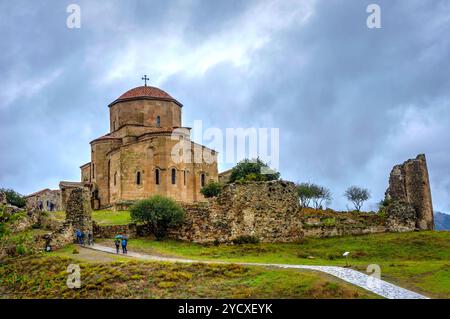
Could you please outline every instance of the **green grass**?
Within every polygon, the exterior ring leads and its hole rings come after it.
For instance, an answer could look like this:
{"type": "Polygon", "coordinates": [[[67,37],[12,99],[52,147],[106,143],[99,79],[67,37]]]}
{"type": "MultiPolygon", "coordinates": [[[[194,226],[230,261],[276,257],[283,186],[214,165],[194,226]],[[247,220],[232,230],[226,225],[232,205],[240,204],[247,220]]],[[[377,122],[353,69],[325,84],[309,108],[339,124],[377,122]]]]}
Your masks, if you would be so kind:
{"type": "MultiPolygon", "coordinates": [[[[131,223],[131,219],[129,211],[121,211],[101,210],[92,211],[92,217],[94,221],[95,221],[100,225],[125,225],[131,223]]],[[[49,213],[52,216],[58,220],[65,220],[65,211],[58,211],[49,213]]]]}
{"type": "MultiPolygon", "coordinates": [[[[155,241],[143,238],[129,240],[129,250],[161,255],[190,258],[200,260],[222,260],[226,261],[323,265],[330,265],[345,266],[345,260],[341,254],[346,251],[350,251],[350,263],[353,268],[363,271],[371,264],[380,264],[382,278],[432,297],[450,298],[450,232],[441,232],[430,231],[426,232],[389,233],[316,239],[312,238],[306,239],[300,243],[282,243],[272,244],[268,243],[237,245],[227,245],[209,246],[169,240],[165,241],[155,241]]],[[[98,242],[113,245],[111,240],[102,240],[98,242]]]]}
{"type": "Polygon", "coordinates": [[[124,225],[128,224],[132,222],[131,219],[129,211],[118,211],[102,210],[92,211],[92,216],[93,220],[97,222],[100,225],[124,225]]]}
{"type": "Polygon", "coordinates": [[[236,265],[206,264],[186,264],[153,262],[127,261],[98,263],[79,260],[50,254],[14,259],[0,265],[0,295],[4,298],[378,298],[374,294],[341,281],[333,277],[314,272],[291,270],[276,270],[257,267],[244,267],[236,265]],[[66,284],[68,274],[67,269],[68,264],[78,264],[81,269],[80,273],[82,285],[81,289],[69,289],[66,284]]]}

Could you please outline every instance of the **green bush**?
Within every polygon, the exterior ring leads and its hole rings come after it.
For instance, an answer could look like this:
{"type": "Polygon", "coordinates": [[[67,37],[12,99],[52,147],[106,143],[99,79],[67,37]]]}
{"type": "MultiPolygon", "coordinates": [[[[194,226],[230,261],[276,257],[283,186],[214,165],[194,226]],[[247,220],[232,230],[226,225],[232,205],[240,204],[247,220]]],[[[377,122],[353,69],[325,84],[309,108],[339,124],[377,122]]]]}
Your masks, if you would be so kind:
{"type": "Polygon", "coordinates": [[[322,221],[323,223],[323,225],[327,227],[331,227],[336,225],[336,219],[334,218],[326,218],[322,221]]]}
{"type": "Polygon", "coordinates": [[[230,178],[229,183],[237,182],[256,181],[263,181],[278,180],[280,177],[280,173],[272,170],[267,164],[263,162],[259,159],[253,160],[245,159],[237,164],[232,170],[230,178]]]}
{"type": "Polygon", "coordinates": [[[206,198],[215,197],[219,195],[222,189],[222,185],[219,183],[211,180],[206,186],[202,187],[200,191],[202,195],[204,195],[206,198]]]}
{"type": "Polygon", "coordinates": [[[255,244],[259,243],[259,238],[255,236],[252,236],[248,235],[246,236],[239,236],[232,240],[233,243],[238,245],[243,244],[255,244]]]}
{"type": "Polygon", "coordinates": [[[169,227],[174,227],[181,224],[184,219],[184,212],[180,205],[172,199],[158,195],[154,195],[148,199],[139,201],[131,206],[130,211],[131,218],[136,222],[142,222],[148,225],[158,240],[164,238],[166,235],[169,227]]]}
{"type": "Polygon", "coordinates": [[[1,188],[0,191],[1,192],[5,193],[7,202],[12,205],[22,208],[26,206],[26,202],[25,197],[11,189],[7,189],[1,188]]]}
{"type": "Polygon", "coordinates": [[[19,255],[23,255],[27,254],[27,250],[25,246],[22,244],[18,244],[16,247],[16,253],[19,255]]]}

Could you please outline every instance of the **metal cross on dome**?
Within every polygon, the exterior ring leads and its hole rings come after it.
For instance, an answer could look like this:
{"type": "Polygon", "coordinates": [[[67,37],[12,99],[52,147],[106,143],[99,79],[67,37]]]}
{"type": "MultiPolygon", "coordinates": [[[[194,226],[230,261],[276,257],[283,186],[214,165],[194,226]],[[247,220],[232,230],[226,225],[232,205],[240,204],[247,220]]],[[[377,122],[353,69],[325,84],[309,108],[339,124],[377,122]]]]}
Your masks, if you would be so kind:
{"type": "Polygon", "coordinates": [[[148,80],[150,79],[146,76],[148,75],[144,75],[144,77],[142,77],[142,81],[143,79],[146,87],[147,85],[147,80],[148,80]]]}

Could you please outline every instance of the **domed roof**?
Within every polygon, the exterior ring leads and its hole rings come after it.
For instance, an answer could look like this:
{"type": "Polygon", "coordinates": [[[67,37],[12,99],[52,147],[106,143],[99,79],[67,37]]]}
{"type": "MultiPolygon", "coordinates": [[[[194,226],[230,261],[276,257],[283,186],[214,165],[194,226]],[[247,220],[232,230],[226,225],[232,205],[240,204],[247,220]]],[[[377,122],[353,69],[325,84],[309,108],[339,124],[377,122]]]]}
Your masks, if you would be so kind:
{"type": "Polygon", "coordinates": [[[143,99],[160,100],[167,101],[171,101],[177,104],[181,107],[183,105],[180,103],[166,92],[158,88],[150,86],[140,86],[129,90],[120,96],[113,102],[108,106],[111,106],[119,102],[132,100],[143,99]]]}

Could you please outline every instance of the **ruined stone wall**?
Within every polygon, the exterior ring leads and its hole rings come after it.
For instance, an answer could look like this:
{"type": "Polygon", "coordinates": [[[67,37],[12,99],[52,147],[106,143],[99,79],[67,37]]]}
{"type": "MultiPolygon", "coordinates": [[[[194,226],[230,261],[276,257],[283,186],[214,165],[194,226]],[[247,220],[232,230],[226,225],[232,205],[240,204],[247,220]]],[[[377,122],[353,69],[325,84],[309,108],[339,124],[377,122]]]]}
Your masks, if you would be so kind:
{"type": "Polygon", "coordinates": [[[416,228],[420,230],[432,230],[434,227],[433,209],[428,171],[425,155],[421,154],[414,159],[411,159],[400,165],[396,165],[391,172],[389,182],[389,187],[386,192],[386,197],[387,201],[396,202],[397,207],[399,202],[410,206],[414,209],[416,216],[416,228]]]}
{"type": "Polygon", "coordinates": [[[243,185],[235,184],[226,185],[218,198],[205,203],[184,204],[185,216],[185,222],[182,227],[172,232],[172,236],[179,239],[200,242],[209,242],[213,241],[226,242],[245,236],[251,236],[265,242],[285,242],[298,240],[303,236],[297,197],[294,183],[283,181],[275,182],[259,182],[247,183],[243,185]]]}
{"type": "Polygon", "coordinates": [[[137,229],[136,224],[120,225],[110,225],[104,226],[99,225],[94,222],[93,227],[94,238],[109,238],[113,239],[116,235],[127,235],[129,238],[133,238],[137,237],[137,229]]]}
{"type": "Polygon", "coordinates": [[[411,216],[411,212],[402,208],[396,210],[392,209],[386,214],[347,212],[339,212],[328,210],[303,209],[299,207],[295,186],[292,182],[280,181],[270,182],[253,182],[242,184],[230,184],[226,185],[219,196],[206,203],[199,203],[183,204],[185,215],[185,221],[182,226],[170,232],[170,236],[177,239],[202,243],[213,242],[230,242],[237,239],[250,236],[262,242],[296,242],[305,237],[326,237],[387,232],[411,231],[415,229],[415,216],[411,216]]]}
{"type": "Polygon", "coordinates": [[[0,205],[5,205],[7,204],[6,195],[5,193],[0,191],[0,205]]]}
{"type": "Polygon", "coordinates": [[[67,202],[66,215],[66,221],[72,225],[75,230],[78,229],[86,233],[92,232],[92,212],[90,202],[90,194],[88,190],[84,188],[76,188],[72,190],[72,191],[67,202]]]}

